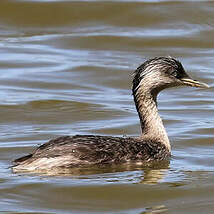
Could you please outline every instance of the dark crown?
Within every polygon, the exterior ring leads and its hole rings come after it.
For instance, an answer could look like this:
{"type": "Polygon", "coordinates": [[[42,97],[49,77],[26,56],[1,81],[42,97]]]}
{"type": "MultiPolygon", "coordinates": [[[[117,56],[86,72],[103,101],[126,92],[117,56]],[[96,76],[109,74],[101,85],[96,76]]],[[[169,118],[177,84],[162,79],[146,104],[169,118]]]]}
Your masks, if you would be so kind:
{"type": "Polygon", "coordinates": [[[171,57],[156,57],[146,61],[135,70],[134,74],[133,83],[133,88],[132,86],[133,93],[134,93],[138,86],[140,82],[148,73],[158,71],[172,76],[179,79],[185,75],[185,72],[183,67],[181,63],[177,60],[171,57]]]}

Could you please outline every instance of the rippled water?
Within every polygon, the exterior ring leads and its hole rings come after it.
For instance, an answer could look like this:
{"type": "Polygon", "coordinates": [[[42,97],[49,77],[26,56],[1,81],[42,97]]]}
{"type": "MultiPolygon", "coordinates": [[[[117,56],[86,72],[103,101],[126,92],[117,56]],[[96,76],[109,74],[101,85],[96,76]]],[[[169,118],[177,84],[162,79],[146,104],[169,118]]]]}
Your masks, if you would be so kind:
{"type": "Polygon", "coordinates": [[[13,174],[9,167],[13,159],[32,151],[35,146],[57,136],[79,134],[126,135],[135,136],[140,133],[139,122],[130,92],[132,73],[147,58],[163,55],[171,55],[181,60],[185,68],[192,76],[213,86],[214,72],[214,39],[214,5],[212,1],[126,1],[120,0],[116,1],[28,0],[0,0],[0,155],[0,213],[128,213],[213,213],[214,203],[214,116],[213,87],[205,90],[190,88],[183,88],[166,90],[159,97],[159,109],[164,121],[172,145],[173,157],[169,165],[150,169],[137,167],[121,166],[115,168],[87,169],[83,171],[77,168],[74,174],[63,176],[46,176],[13,174]]]}

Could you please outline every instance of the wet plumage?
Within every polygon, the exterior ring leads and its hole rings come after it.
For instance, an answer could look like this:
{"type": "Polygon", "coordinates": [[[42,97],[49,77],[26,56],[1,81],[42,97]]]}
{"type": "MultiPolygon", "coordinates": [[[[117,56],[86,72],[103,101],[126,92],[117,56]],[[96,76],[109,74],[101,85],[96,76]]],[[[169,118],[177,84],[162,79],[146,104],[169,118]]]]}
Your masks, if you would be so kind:
{"type": "Polygon", "coordinates": [[[26,162],[26,166],[36,161],[44,162],[43,165],[36,166],[32,167],[32,170],[37,170],[37,166],[43,170],[44,170],[51,165],[54,167],[62,167],[66,168],[73,167],[77,167],[87,165],[115,164],[129,162],[137,162],[142,164],[154,160],[161,160],[166,159],[170,157],[170,153],[165,146],[158,142],[149,141],[143,142],[140,140],[134,138],[112,137],[105,136],[83,135],[77,135],[75,136],[65,136],[52,140],[47,143],[42,145],[36,149],[34,153],[16,160],[15,161],[16,165],[21,163],[24,171],[25,160],[26,162]],[[51,159],[48,161],[45,159],[51,159]]]}
{"type": "Polygon", "coordinates": [[[170,57],[157,57],[147,61],[137,68],[134,74],[132,90],[136,107],[140,120],[142,132],[142,135],[138,137],[121,137],[101,136],[87,135],[65,136],[54,139],[38,147],[32,154],[19,158],[14,161],[13,172],[28,171],[46,171],[59,168],[69,168],[83,166],[93,165],[116,164],[130,162],[144,164],[154,161],[169,160],[171,153],[171,149],[169,141],[161,119],[157,110],[157,96],[160,91],[166,88],[182,85],[187,85],[197,87],[208,87],[207,85],[191,79],[186,73],[181,63],[178,61],[170,57]]]}

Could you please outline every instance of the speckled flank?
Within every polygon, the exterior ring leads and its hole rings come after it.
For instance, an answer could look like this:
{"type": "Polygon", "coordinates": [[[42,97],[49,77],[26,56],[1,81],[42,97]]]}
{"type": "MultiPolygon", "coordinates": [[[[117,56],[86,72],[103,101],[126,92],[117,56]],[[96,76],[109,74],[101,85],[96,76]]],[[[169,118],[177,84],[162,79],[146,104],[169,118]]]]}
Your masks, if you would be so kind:
{"type": "Polygon", "coordinates": [[[23,157],[14,161],[15,165],[13,168],[14,171],[26,171],[47,170],[51,168],[64,167],[66,168],[78,166],[89,165],[111,164],[129,162],[148,162],[154,160],[162,160],[170,157],[170,154],[167,148],[162,144],[158,142],[148,141],[143,143],[141,140],[133,138],[111,137],[104,136],[82,135],[71,136],[66,136],[60,137],[40,146],[36,150],[33,154],[29,156],[23,157]]]}

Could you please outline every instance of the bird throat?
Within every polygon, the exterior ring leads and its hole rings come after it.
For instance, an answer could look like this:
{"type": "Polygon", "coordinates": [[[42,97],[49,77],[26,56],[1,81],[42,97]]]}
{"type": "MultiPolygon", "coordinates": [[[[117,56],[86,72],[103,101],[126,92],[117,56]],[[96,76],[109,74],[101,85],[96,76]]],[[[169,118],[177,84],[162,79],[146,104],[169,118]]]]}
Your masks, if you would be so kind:
{"type": "Polygon", "coordinates": [[[151,89],[150,91],[149,88],[143,87],[143,83],[138,89],[134,95],[134,98],[136,106],[137,111],[139,115],[141,126],[142,131],[142,135],[139,137],[143,140],[151,140],[157,142],[159,142],[167,147],[170,152],[171,148],[169,140],[165,129],[161,118],[158,112],[157,105],[157,94],[159,93],[151,93],[151,89]]]}

